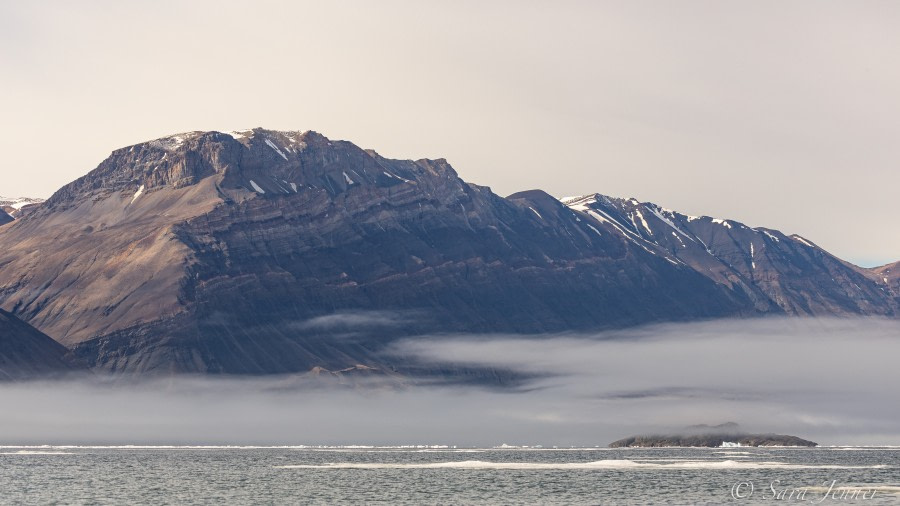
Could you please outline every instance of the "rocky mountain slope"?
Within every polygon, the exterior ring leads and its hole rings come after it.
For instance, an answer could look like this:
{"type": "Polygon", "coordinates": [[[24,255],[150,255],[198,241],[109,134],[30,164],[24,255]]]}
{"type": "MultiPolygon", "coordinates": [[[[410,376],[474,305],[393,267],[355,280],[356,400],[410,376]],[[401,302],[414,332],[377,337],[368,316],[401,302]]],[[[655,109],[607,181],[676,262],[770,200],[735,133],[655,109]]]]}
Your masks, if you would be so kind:
{"type": "Polygon", "coordinates": [[[776,230],[750,227],[733,220],[691,216],[632,199],[618,199],[597,194],[563,199],[567,205],[593,221],[619,232],[624,237],[673,262],[687,265],[710,279],[750,298],[756,310],[767,312],[780,310],[793,315],[825,315],[836,314],[893,315],[897,309],[887,296],[891,289],[886,281],[833,256],[809,240],[797,235],[788,236],[776,230]]]}
{"type": "Polygon", "coordinates": [[[896,315],[896,302],[874,276],[840,261],[806,240],[727,221],[687,217],[646,204],[594,196],[559,201],[539,190],[501,198],[485,188],[462,181],[446,160],[391,160],[347,142],[330,140],[314,132],[279,132],[256,129],[242,132],[192,132],[119,149],[93,171],[59,190],[46,202],[0,231],[0,305],[76,351],[96,368],[118,372],[280,373],[365,366],[396,368],[377,353],[386,342],[404,335],[434,332],[539,332],[609,328],[650,322],[767,314],[896,315]]]}
{"type": "Polygon", "coordinates": [[[49,337],[23,322],[8,312],[0,310],[0,381],[21,380],[41,378],[84,370],[84,365],[76,361],[69,350],[49,337]]]}

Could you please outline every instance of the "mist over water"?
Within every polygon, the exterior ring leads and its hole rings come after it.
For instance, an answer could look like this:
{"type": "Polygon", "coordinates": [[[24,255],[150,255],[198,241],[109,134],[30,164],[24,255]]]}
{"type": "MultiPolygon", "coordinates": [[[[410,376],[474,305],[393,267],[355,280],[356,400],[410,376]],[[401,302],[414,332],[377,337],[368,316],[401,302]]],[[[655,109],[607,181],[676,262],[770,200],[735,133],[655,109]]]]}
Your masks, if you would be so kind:
{"type": "Polygon", "coordinates": [[[670,432],[691,424],[737,422],[746,430],[796,435],[826,445],[900,445],[900,366],[900,322],[875,319],[792,319],[727,321],[658,325],[603,333],[530,336],[490,335],[425,336],[398,341],[384,353],[428,363],[503,368],[534,378],[512,387],[427,384],[409,382],[402,387],[383,379],[351,386],[303,380],[295,377],[235,378],[183,377],[135,381],[99,377],[0,385],[0,444],[217,444],[350,445],[444,444],[466,446],[518,445],[603,446],[614,440],[639,433],[670,432]]]}

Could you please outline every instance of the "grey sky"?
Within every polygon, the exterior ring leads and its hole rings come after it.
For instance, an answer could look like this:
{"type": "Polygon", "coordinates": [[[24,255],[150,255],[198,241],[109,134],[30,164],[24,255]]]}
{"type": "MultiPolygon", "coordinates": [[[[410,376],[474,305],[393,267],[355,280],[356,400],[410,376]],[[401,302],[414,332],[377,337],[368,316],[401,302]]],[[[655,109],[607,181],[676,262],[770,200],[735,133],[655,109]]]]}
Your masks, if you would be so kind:
{"type": "Polygon", "coordinates": [[[805,235],[840,256],[866,265],[900,260],[900,234],[897,230],[900,134],[900,3],[885,1],[476,2],[366,1],[307,2],[157,1],[11,2],[0,0],[0,148],[4,154],[0,195],[45,196],[96,166],[114,148],[181,131],[262,127],[277,129],[316,130],[398,158],[445,157],[471,182],[488,185],[502,195],[538,187],[558,196],[596,192],[650,201],[691,214],[708,214],[805,235]]]}

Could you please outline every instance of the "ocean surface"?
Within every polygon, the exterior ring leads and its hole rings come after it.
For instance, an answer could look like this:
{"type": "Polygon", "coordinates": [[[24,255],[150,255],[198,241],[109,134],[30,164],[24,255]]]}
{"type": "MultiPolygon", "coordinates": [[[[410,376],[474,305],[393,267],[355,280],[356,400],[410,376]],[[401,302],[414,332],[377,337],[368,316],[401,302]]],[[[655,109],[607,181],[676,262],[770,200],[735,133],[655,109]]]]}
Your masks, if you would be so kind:
{"type": "Polygon", "coordinates": [[[0,446],[0,504],[277,504],[642,504],[900,504],[900,448],[879,447],[663,449],[551,448],[506,447],[494,448],[415,447],[274,447],[0,446]]]}

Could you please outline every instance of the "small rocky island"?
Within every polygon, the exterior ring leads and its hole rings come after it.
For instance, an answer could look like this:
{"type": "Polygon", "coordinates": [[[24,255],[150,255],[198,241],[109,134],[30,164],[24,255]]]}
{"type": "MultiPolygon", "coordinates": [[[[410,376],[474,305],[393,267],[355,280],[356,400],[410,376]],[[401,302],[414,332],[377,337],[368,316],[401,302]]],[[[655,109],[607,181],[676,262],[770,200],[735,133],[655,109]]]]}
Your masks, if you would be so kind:
{"type": "Polygon", "coordinates": [[[794,446],[815,447],[817,443],[794,436],[774,434],[753,434],[742,430],[738,424],[730,422],[724,424],[712,426],[706,425],[698,425],[687,427],[681,434],[655,435],[643,435],[629,437],[615,441],[608,445],[612,448],[635,447],[720,447],[735,446],[748,447],[771,446],[794,446]]]}

